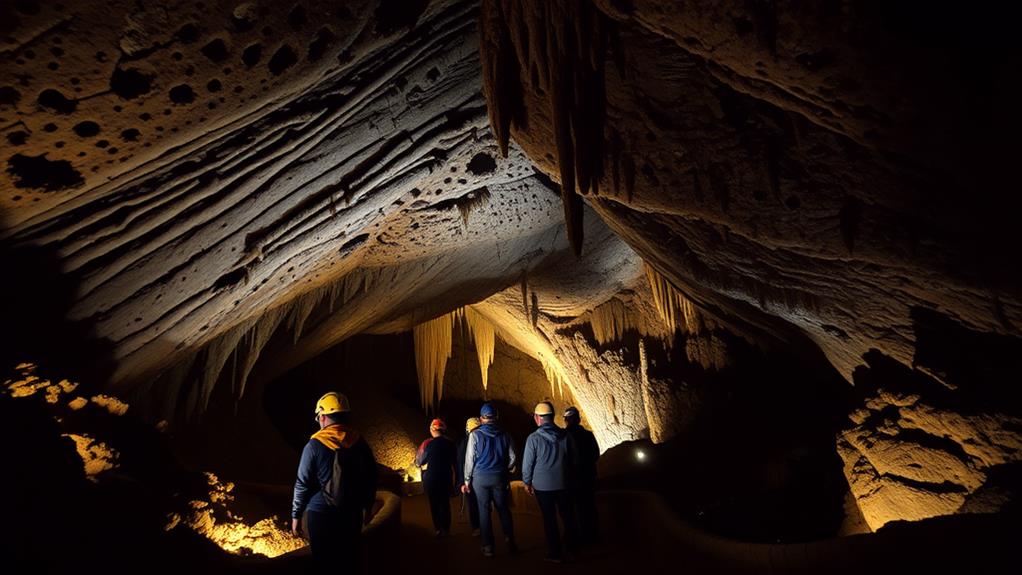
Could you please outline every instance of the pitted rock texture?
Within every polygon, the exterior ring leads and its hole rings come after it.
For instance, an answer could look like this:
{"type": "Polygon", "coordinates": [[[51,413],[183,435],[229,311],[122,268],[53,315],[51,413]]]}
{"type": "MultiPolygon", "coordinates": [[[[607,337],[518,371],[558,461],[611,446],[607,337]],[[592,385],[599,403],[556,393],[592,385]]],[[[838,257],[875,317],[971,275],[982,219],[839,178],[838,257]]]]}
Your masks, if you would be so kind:
{"type": "MultiPolygon", "coordinates": [[[[512,141],[561,186],[566,230],[576,249],[584,251],[582,198],[616,233],[703,310],[761,341],[779,339],[793,346],[820,349],[848,381],[872,349],[948,381],[945,368],[952,364],[960,379],[988,380],[983,361],[957,350],[949,334],[960,332],[990,338],[990,347],[974,344],[967,349],[999,366],[1008,363],[1022,332],[1022,285],[1011,231],[1011,201],[1001,191],[1010,177],[999,120],[1019,91],[1018,81],[993,79],[1017,76],[1018,62],[989,31],[1003,27],[1003,12],[961,14],[959,10],[734,2],[506,2],[482,1],[482,61],[491,125],[501,147],[512,141]]],[[[886,454],[876,463],[894,466],[915,487],[941,477],[966,491],[982,480],[968,464],[933,448],[927,454],[880,438],[859,450],[886,454]]],[[[891,499],[884,519],[953,512],[965,497],[923,487],[924,496],[941,502],[911,511],[891,499]]]]}
{"type": "MultiPolygon", "coordinates": [[[[988,117],[966,104],[983,90],[960,85],[968,69],[916,65],[915,51],[887,44],[891,32],[871,32],[901,12],[896,8],[873,13],[855,10],[826,14],[767,4],[755,8],[737,3],[677,7],[664,3],[598,2],[554,3],[483,3],[483,63],[491,120],[498,139],[513,137],[539,167],[572,191],[589,194],[588,203],[645,258],[703,306],[790,340],[791,325],[813,340],[847,378],[869,348],[877,348],[908,364],[915,353],[910,310],[919,306],[938,309],[972,329],[1017,336],[1022,315],[1018,269],[1004,269],[1013,244],[998,192],[979,183],[1004,170],[990,159],[999,155],[995,139],[977,142],[963,136],[994,129],[988,117]],[[818,73],[799,62],[831,45],[838,58],[818,73]],[[840,86],[844,78],[863,78],[855,91],[840,86]],[[896,91],[911,76],[914,90],[896,91]],[[983,157],[969,141],[992,153],[983,157]]],[[[950,45],[924,34],[911,41],[968,55],[967,37],[955,34],[950,45]]],[[[567,194],[568,233],[578,226],[575,194],[567,194]]],[[[1015,92],[1011,82],[993,91],[996,102],[1015,92]]],[[[996,66],[1013,64],[995,55],[996,66]]]]}
{"type": "MultiPolygon", "coordinates": [[[[112,385],[128,390],[170,368],[187,373],[181,362],[226,333],[215,358],[231,352],[244,334],[264,345],[273,333],[273,321],[256,322],[300,296],[337,283],[351,270],[365,265],[398,282],[388,291],[393,300],[376,303],[346,334],[356,333],[476,280],[480,289],[434,305],[436,310],[477,300],[510,282],[546,252],[535,244],[556,239],[558,206],[522,154],[500,161],[487,132],[479,81],[475,6],[466,2],[438,2],[414,14],[370,1],[357,6],[232,4],[151,8],[141,15],[133,3],[70,8],[53,24],[46,11],[21,19],[19,51],[60,37],[67,53],[94,55],[95,50],[69,43],[110,44],[104,52],[108,65],[80,83],[103,96],[64,101],[49,93],[42,108],[8,89],[4,102],[31,127],[56,121],[59,114],[88,140],[126,131],[138,146],[150,145],[144,159],[101,169],[78,186],[26,199],[14,179],[6,180],[4,238],[12,244],[42,246],[59,260],[64,280],[75,288],[69,316],[111,343],[112,385]],[[113,106],[152,117],[153,131],[136,124],[107,124],[118,116],[113,106]],[[250,48],[255,41],[266,43],[258,61],[250,48]],[[96,84],[114,77],[117,90],[96,84]],[[226,111],[219,99],[236,93],[226,111]]],[[[32,154],[59,159],[45,139],[27,142],[32,154]]],[[[207,377],[216,377],[224,362],[208,364],[207,377]]],[[[48,77],[70,82],[63,72],[48,77]]],[[[75,164],[86,176],[94,170],[75,164]]]]}
{"type": "Polygon", "coordinates": [[[386,22],[374,17],[372,2],[347,3],[343,8],[326,2],[270,2],[178,1],[147,5],[118,0],[106,2],[16,2],[5,6],[2,52],[5,64],[0,125],[11,125],[25,135],[2,159],[6,164],[0,187],[21,192],[0,197],[0,206],[14,211],[17,222],[159,158],[167,150],[194,140],[198,128],[205,130],[251,115],[267,101],[291,97],[318,77],[339,69],[351,59],[350,49],[361,36],[377,35],[386,22]],[[48,169],[60,165],[75,178],[47,175],[48,169]],[[36,159],[36,166],[24,166],[13,160],[21,150],[25,157],[36,159]]]}

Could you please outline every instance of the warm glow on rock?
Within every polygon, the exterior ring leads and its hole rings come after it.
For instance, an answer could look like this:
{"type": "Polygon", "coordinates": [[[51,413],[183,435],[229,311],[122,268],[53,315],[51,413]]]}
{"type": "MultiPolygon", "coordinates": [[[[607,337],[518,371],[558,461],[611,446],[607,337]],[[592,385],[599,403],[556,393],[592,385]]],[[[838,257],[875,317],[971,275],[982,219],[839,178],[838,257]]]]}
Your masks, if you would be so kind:
{"type": "Polygon", "coordinates": [[[96,395],[91,398],[91,402],[107,410],[111,415],[122,416],[127,412],[128,408],[127,404],[113,397],[105,395],[96,395]]]}
{"type": "Polygon", "coordinates": [[[36,366],[30,363],[21,363],[15,369],[21,373],[21,378],[16,380],[8,380],[4,384],[10,396],[16,398],[29,397],[40,391],[45,392],[46,401],[51,404],[57,404],[61,395],[73,392],[79,384],[63,380],[55,384],[46,379],[42,379],[34,374],[36,366]]]}
{"type": "Polygon", "coordinates": [[[76,450],[83,462],[86,476],[93,481],[97,481],[96,476],[103,472],[117,467],[118,452],[105,444],[94,439],[85,434],[61,434],[75,441],[76,450]]]}
{"type": "Polygon", "coordinates": [[[234,483],[222,483],[213,473],[206,473],[209,488],[208,501],[194,500],[189,503],[190,510],[183,516],[172,512],[164,529],[168,531],[182,524],[203,535],[226,551],[242,555],[255,554],[274,557],[302,548],[307,544],[305,540],[294,536],[282,528],[282,522],[277,516],[262,519],[250,525],[229,510],[227,505],[235,499],[231,492],[234,488],[234,483]]]}

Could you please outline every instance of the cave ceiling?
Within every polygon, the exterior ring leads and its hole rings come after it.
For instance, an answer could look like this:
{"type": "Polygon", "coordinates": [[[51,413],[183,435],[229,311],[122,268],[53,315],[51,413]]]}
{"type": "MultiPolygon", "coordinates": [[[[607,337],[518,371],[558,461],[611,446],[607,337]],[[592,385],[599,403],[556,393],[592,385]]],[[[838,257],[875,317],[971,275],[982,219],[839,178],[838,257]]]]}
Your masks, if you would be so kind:
{"type": "MultiPolygon", "coordinates": [[[[356,2],[25,2],[4,3],[0,20],[0,125],[4,136],[0,191],[3,242],[44,247],[59,263],[75,294],[69,314],[110,344],[114,387],[146,381],[213,342],[230,348],[246,333],[279,351],[265,373],[278,373],[355,333],[396,331],[497,294],[490,315],[515,314],[520,337],[530,339],[528,323],[551,329],[634,287],[645,259],[702,309],[738,332],[816,346],[848,380],[872,348],[910,366],[917,362],[917,310],[933,310],[970,330],[1018,338],[1022,312],[1014,215],[1001,201],[1009,148],[988,133],[1017,93],[1018,64],[996,33],[976,45],[968,27],[996,22],[953,21],[937,7],[925,26],[897,8],[703,1],[679,8],[668,2],[482,2],[367,0],[356,2]],[[254,333],[270,312],[295,332],[289,346],[254,333]]],[[[544,336],[534,347],[563,345],[544,336]]]]}

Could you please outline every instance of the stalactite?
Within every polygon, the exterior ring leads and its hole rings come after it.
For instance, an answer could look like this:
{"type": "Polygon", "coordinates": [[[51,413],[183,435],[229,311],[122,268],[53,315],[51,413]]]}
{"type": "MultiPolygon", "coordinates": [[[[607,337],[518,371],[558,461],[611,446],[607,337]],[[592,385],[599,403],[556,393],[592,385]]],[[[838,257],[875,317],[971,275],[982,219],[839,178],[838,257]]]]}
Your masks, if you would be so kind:
{"type": "Polygon", "coordinates": [[[278,307],[262,315],[248,333],[244,353],[240,370],[240,376],[236,377],[238,384],[237,391],[239,400],[243,396],[249,376],[264,347],[286,318],[293,304],[289,303],[278,307]]]}
{"type": "Polygon", "coordinates": [[[645,270],[653,295],[654,303],[666,327],[673,332],[680,330],[685,337],[685,351],[688,361],[701,365],[706,369],[719,369],[727,365],[726,343],[713,333],[718,326],[712,320],[699,312],[698,308],[672,285],[669,281],[646,263],[645,270]]]}
{"type": "Polygon", "coordinates": [[[551,396],[555,395],[563,398],[563,393],[564,379],[561,367],[556,359],[550,359],[542,355],[539,358],[547,379],[551,386],[551,396]]]}
{"type": "Polygon", "coordinates": [[[471,212],[487,206],[491,197],[488,187],[484,186],[470,192],[465,196],[465,200],[456,204],[462,218],[463,225],[467,226],[469,217],[471,212]]]}
{"type": "MultiPolygon", "coordinates": [[[[210,342],[203,351],[201,375],[194,399],[197,403],[189,405],[189,412],[204,411],[209,401],[210,397],[228,359],[233,356],[236,358],[239,344],[254,323],[250,321],[237,328],[231,330],[210,342]]],[[[232,378],[237,374],[232,365],[232,378]]]]}
{"type": "Polygon", "coordinates": [[[651,266],[646,263],[645,270],[653,296],[654,304],[666,327],[672,331],[681,331],[682,333],[696,335],[700,333],[702,321],[701,315],[691,302],[664,277],[651,266]]]}
{"type": "Polygon", "coordinates": [[[176,411],[176,406],[182,401],[181,415],[187,419],[201,414],[206,408],[215,387],[221,379],[226,363],[231,359],[230,376],[232,392],[238,398],[242,397],[253,368],[267,342],[284,324],[292,333],[292,339],[296,344],[314,310],[325,302],[332,314],[339,300],[342,306],[364,290],[366,285],[379,277],[379,270],[358,268],[339,280],[304,293],[284,304],[266,312],[256,319],[248,320],[226,331],[210,341],[198,351],[175,362],[175,364],[158,375],[160,388],[168,390],[165,404],[174,407],[164,411],[168,420],[176,411]],[[198,364],[196,371],[191,368],[194,363],[198,364]]]}
{"type": "Polygon", "coordinates": [[[521,117],[522,99],[522,90],[519,74],[520,65],[513,44],[504,8],[499,1],[483,2],[480,11],[480,23],[481,63],[484,79],[484,92],[487,99],[490,124],[502,156],[507,158],[511,124],[516,117],[521,117]]]}
{"type": "Polygon", "coordinates": [[[456,311],[414,326],[413,331],[415,357],[422,407],[432,411],[435,401],[442,399],[444,377],[447,362],[452,352],[452,340],[456,311]]]}
{"type": "Polygon", "coordinates": [[[600,345],[606,345],[613,342],[621,341],[627,329],[638,327],[635,322],[631,319],[623,302],[616,298],[611,299],[593,309],[591,313],[590,323],[596,340],[600,345]]]}
{"type": "Polygon", "coordinates": [[[489,109],[492,129],[505,155],[511,126],[520,124],[523,110],[522,74],[540,84],[536,87],[548,95],[549,116],[552,120],[567,234],[576,256],[581,254],[583,238],[583,203],[578,194],[598,193],[598,181],[603,177],[604,127],[606,103],[604,73],[610,20],[589,0],[503,2],[499,0],[484,0],[481,9],[481,52],[485,93],[489,109]]]}
{"type": "Polygon", "coordinates": [[[494,326],[487,318],[470,307],[463,308],[460,317],[472,336],[478,360],[484,391],[488,389],[488,371],[494,360],[495,350],[496,331],[494,326]]]}
{"type": "MultiPolygon", "coordinates": [[[[293,335],[293,343],[297,344],[302,334],[305,323],[315,308],[323,299],[323,292],[316,290],[315,292],[304,294],[297,299],[291,313],[288,318],[289,327],[293,335]]],[[[332,309],[336,301],[336,289],[325,290],[327,298],[332,309]]]]}

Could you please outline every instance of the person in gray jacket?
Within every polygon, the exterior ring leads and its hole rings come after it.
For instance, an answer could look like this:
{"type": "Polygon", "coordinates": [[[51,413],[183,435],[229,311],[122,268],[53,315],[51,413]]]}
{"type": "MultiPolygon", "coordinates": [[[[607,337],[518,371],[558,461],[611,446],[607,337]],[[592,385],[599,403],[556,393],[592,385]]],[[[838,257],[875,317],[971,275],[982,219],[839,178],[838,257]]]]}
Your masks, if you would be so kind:
{"type": "Polygon", "coordinates": [[[553,405],[549,402],[541,402],[534,408],[534,421],[539,428],[527,438],[523,459],[522,476],[526,491],[537,499],[542,514],[548,549],[546,561],[562,563],[567,556],[563,552],[557,518],[558,513],[564,526],[566,548],[570,554],[577,549],[578,532],[573,506],[568,488],[568,473],[572,456],[566,431],[555,425],[553,405]]]}

